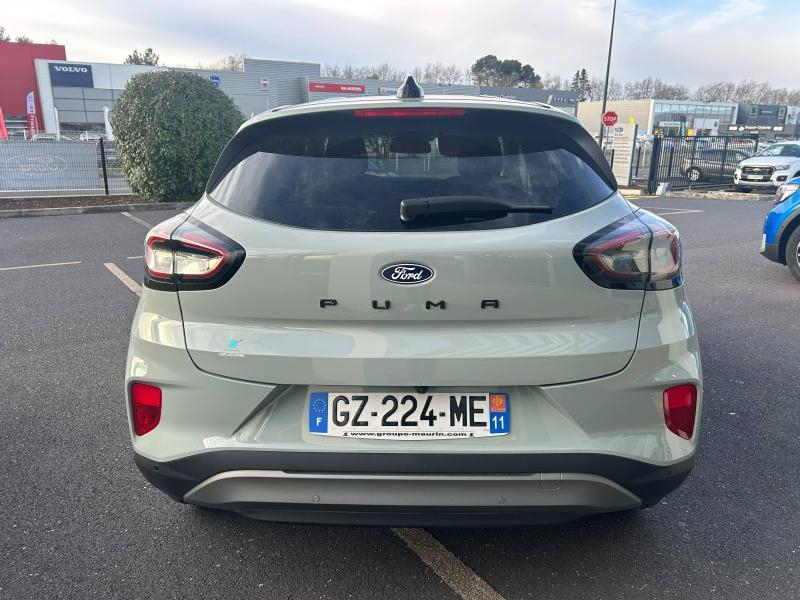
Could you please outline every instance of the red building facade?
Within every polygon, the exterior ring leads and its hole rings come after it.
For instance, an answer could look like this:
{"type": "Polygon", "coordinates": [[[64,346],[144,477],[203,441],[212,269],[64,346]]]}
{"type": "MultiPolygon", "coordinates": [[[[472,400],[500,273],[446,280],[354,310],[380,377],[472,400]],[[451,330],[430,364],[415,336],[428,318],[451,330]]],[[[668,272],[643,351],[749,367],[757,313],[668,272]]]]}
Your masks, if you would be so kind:
{"type": "Polygon", "coordinates": [[[0,42],[0,107],[8,124],[15,125],[26,118],[26,97],[29,91],[35,91],[36,110],[40,129],[42,126],[42,110],[36,80],[34,64],[34,59],[66,60],[65,46],[56,44],[44,44],[13,42],[0,42]]]}

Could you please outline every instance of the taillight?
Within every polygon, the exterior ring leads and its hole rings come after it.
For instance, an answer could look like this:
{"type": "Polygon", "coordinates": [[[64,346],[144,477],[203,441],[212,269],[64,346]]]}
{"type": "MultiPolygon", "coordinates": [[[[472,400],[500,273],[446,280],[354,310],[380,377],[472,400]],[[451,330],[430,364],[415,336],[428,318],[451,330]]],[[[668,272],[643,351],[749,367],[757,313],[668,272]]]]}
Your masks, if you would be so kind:
{"type": "Polygon", "coordinates": [[[151,431],[157,427],[160,421],[162,405],[162,394],[161,389],[155,386],[143,383],[135,382],[130,387],[132,423],[136,435],[141,436],[151,431]]]}
{"type": "Polygon", "coordinates": [[[695,384],[683,384],[663,390],[663,409],[666,426],[671,431],[683,439],[689,440],[693,436],[695,424],[697,401],[697,390],[695,384]]]}
{"type": "Polygon", "coordinates": [[[593,282],[603,287],[615,289],[645,289],[656,290],[672,288],[682,284],[682,248],[678,232],[671,224],[651,213],[640,210],[617,221],[589,236],[577,244],[573,250],[573,256],[579,266],[593,282]]]}
{"type": "Polygon", "coordinates": [[[243,261],[245,256],[244,248],[233,240],[196,219],[182,215],[180,219],[169,219],[149,232],[145,240],[145,285],[158,289],[209,289],[218,287],[230,279],[243,261]]]}
{"type": "Polygon", "coordinates": [[[415,108],[390,108],[358,109],[354,110],[354,116],[359,117],[432,117],[457,116],[462,116],[466,113],[464,108],[451,108],[447,107],[443,108],[431,107],[424,108],[419,107],[415,108]]]}

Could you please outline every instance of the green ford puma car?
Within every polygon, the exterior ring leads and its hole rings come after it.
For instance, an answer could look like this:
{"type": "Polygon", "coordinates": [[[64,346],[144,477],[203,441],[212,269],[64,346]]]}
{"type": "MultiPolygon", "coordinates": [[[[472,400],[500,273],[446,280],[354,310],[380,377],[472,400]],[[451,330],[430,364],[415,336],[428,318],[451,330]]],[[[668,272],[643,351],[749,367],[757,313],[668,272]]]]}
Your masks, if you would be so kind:
{"type": "Polygon", "coordinates": [[[144,287],[131,331],[125,389],[135,460],[146,479],[178,501],[276,521],[413,525],[473,525],[553,522],[591,514],[649,507],[682,483],[693,465],[702,396],[701,367],[694,321],[684,292],[679,234],[671,224],[624,201],[596,143],[574,117],[546,105],[486,97],[428,96],[410,78],[395,96],[317,102],[269,111],[245,122],[223,151],[200,200],[190,210],[155,227],[146,235],[144,287]]]}

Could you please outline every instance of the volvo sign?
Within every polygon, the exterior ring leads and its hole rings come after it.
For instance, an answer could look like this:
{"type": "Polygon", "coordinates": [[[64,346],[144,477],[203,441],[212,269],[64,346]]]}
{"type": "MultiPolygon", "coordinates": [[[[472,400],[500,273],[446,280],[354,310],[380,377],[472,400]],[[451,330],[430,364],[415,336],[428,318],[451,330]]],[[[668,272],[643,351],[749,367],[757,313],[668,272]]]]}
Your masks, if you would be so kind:
{"type": "Polygon", "coordinates": [[[49,69],[51,85],[59,87],[79,87],[90,88],[94,87],[93,82],[93,75],[91,65],[85,64],[49,63],[49,69]]]}

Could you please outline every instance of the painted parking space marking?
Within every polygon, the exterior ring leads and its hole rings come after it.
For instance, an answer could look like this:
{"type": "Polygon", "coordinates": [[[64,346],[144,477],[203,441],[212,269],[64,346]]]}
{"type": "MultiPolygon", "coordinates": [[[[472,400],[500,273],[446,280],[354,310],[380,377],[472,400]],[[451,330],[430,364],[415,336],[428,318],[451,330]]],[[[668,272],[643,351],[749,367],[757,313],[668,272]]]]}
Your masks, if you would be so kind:
{"type": "Polygon", "coordinates": [[[132,292],[139,296],[141,295],[141,286],[137,283],[118,267],[114,263],[108,262],[103,265],[114,275],[132,292]]]}
{"type": "Polygon", "coordinates": [[[458,595],[465,600],[506,600],[500,594],[427,531],[420,528],[392,528],[393,533],[403,540],[410,549],[430,568],[458,595]]]}
{"type": "Polygon", "coordinates": [[[698,209],[694,209],[671,207],[662,207],[650,206],[648,207],[642,207],[647,210],[651,211],[660,216],[667,215],[689,214],[692,213],[702,213],[706,211],[698,209]]]}
{"type": "Polygon", "coordinates": [[[136,256],[132,256],[126,257],[127,260],[138,259],[143,259],[144,257],[143,255],[140,255],[136,256]]]}
{"type": "Polygon", "coordinates": [[[0,271],[5,271],[25,269],[62,266],[71,265],[81,264],[83,261],[70,261],[68,262],[49,263],[6,267],[0,268],[0,271]]]}
{"type": "Polygon", "coordinates": [[[119,213],[139,224],[149,229],[153,227],[153,225],[142,219],[133,215],[128,212],[123,211],[123,212],[119,213]]]}

